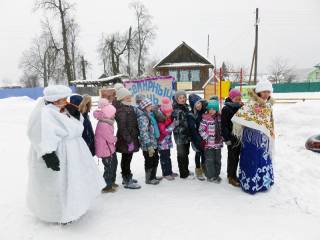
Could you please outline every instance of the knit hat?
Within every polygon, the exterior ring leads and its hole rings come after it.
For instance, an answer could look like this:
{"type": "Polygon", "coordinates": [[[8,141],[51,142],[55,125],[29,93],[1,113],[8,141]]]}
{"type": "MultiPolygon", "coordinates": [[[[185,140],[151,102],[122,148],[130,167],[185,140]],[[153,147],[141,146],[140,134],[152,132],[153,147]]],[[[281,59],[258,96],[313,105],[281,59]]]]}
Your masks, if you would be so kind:
{"type": "Polygon", "coordinates": [[[132,96],[131,92],[127,89],[123,87],[121,88],[116,92],[116,96],[118,101],[122,101],[125,97],[130,96],[132,96]]]}
{"type": "Polygon", "coordinates": [[[80,95],[76,94],[77,95],[72,95],[70,98],[70,103],[74,105],[79,106],[83,99],[84,98],[80,95]]]}
{"type": "Polygon", "coordinates": [[[202,98],[199,96],[195,94],[190,94],[188,98],[191,109],[193,110],[196,103],[200,101],[201,101],[202,98]]]}
{"type": "Polygon", "coordinates": [[[138,104],[147,97],[144,96],[146,95],[141,94],[137,94],[135,97],[136,103],[138,104]]]}
{"type": "Polygon", "coordinates": [[[177,101],[180,96],[185,95],[183,96],[187,97],[187,93],[183,90],[179,90],[178,92],[177,90],[174,96],[176,101],[177,101]]]}
{"type": "Polygon", "coordinates": [[[144,99],[140,102],[139,107],[144,110],[145,108],[151,105],[152,105],[152,103],[150,99],[146,98],[144,99]]]}
{"type": "Polygon", "coordinates": [[[255,89],[255,92],[258,93],[265,91],[270,91],[272,94],[273,90],[272,83],[270,81],[266,80],[262,80],[258,82],[255,89]]]}
{"type": "Polygon", "coordinates": [[[219,97],[214,95],[215,96],[210,97],[209,101],[210,100],[214,100],[218,101],[219,99],[219,97]]]}
{"type": "Polygon", "coordinates": [[[122,88],[124,88],[124,85],[121,83],[117,83],[114,85],[114,89],[117,91],[122,88]]]}
{"type": "Polygon", "coordinates": [[[236,97],[241,97],[242,95],[239,89],[234,89],[236,88],[232,89],[229,91],[229,97],[231,100],[235,98],[236,97]]]}
{"type": "Polygon", "coordinates": [[[172,104],[169,98],[167,97],[163,97],[161,100],[160,110],[163,112],[161,113],[168,114],[173,112],[173,110],[172,104]]]}
{"type": "Polygon", "coordinates": [[[208,101],[207,110],[216,110],[214,111],[219,112],[220,107],[219,106],[219,102],[215,100],[210,100],[208,101]]]}
{"type": "Polygon", "coordinates": [[[49,102],[54,102],[61,99],[69,97],[72,93],[72,91],[69,87],[62,85],[54,85],[46,87],[43,91],[44,97],[44,99],[49,102]]]}

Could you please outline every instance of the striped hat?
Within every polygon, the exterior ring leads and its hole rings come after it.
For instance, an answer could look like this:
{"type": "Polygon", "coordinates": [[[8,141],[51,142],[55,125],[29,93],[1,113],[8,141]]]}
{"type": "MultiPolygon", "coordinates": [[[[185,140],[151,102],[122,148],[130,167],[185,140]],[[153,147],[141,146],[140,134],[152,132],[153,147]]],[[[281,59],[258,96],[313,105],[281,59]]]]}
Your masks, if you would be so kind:
{"type": "Polygon", "coordinates": [[[143,110],[147,107],[151,105],[152,105],[152,103],[150,99],[146,98],[144,99],[140,102],[139,107],[143,110]]]}

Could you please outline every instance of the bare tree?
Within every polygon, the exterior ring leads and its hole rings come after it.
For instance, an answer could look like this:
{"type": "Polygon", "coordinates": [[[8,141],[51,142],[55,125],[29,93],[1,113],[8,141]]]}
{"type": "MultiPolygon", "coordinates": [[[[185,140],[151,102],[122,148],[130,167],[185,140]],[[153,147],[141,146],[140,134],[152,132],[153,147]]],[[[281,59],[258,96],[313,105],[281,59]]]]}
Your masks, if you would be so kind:
{"type": "Polygon", "coordinates": [[[128,37],[129,33],[121,34],[117,32],[118,33],[113,33],[102,39],[102,42],[98,50],[100,53],[101,58],[104,62],[108,68],[109,72],[110,73],[114,75],[119,74],[121,71],[121,67],[124,67],[123,60],[122,58],[125,53],[128,49],[128,41],[129,43],[128,37]]]}
{"type": "Polygon", "coordinates": [[[66,25],[67,23],[67,33],[70,49],[71,61],[72,75],[72,79],[77,79],[77,68],[79,65],[80,60],[81,62],[81,56],[80,51],[78,48],[78,44],[77,44],[79,32],[79,26],[75,21],[73,18],[72,19],[68,19],[66,25]]]}
{"type": "Polygon", "coordinates": [[[27,88],[31,88],[38,87],[39,85],[39,76],[35,74],[30,74],[26,72],[25,71],[23,75],[20,79],[20,82],[23,86],[27,88]]]}
{"type": "Polygon", "coordinates": [[[67,0],[38,0],[35,5],[36,9],[43,9],[47,11],[50,11],[54,13],[59,15],[61,26],[61,31],[63,48],[64,58],[64,69],[66,73],[68,82],[72,81],[73,80],[71,63],[69,55],[69,44],[68,37],[67,20],[69,16],[70,18],[70,10],[72,9],[73,5],[67,2],[67,0]]]}
{"type": "Polygon", "coordinates": [[[142,75],[144,71],[144,64],[145,56],[148,52],[149,48],[149,46],[152,42],[155,36],[155,27],[152,23],[152,16],[150,15],[148,10],[142,2],[138,1],[130,3],[130,6],[133,10],[135,15],[136,21],[136,29],[134,30],[133,37],[137,54],[137,68],[138,76],[142,75]]]}
{"type": "Polygon", "coordinates": [[[24,51],[21,59],[19,67],[23,69],[24,72],[29,76],[37,76],[37,78],[43,80],[43,86],[48,86],[49,81],[53,76],[55,72],[59,50],[55,47],[55,43],[51,35],[50,31],[48,29],[44,29],[40,37],[34,39],[31,46],[28,50],[24,51]]]}
{"type": "Polygon", "coordinates": [[[272,63],[269,67],[270,77],[269,75],[269,80],[275,83],[288,82],[290,83],[291,82],[296,78],[295,74],[293,72],[293,67],[292,67],[289,65],[287,60],[280,58],[275,58],[272,63]]]}

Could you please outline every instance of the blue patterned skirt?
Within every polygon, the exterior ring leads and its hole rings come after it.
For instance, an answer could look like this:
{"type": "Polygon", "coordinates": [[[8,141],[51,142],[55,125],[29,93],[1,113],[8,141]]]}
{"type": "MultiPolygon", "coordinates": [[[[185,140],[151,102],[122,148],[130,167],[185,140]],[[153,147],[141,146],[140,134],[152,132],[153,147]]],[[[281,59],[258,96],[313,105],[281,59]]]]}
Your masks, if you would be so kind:
{"type": "Polygon", "coordinates": [[[243,146],[241,151],[239,167],[239,179],[241,184],[241,188],[247,193],[254,194],[258,192],[267,191],[274,183],[273,168],[272,164],[271,147],[270,140],[267,135],[257,130],[251,128],[245,127],[243,131],[242,142],[243,146]]]}

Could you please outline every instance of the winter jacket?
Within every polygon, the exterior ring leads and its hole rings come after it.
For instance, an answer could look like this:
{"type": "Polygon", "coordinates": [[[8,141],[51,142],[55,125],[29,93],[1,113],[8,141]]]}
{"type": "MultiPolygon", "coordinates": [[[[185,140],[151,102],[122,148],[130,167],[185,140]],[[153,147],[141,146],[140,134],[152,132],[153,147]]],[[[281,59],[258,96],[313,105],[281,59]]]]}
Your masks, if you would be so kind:
{"type": "Polygon", "coordinates": [[[160,135],[159,129],[155,114],[152,112],[149,114],[154,130],[154,135],[157,140],[159,139],[160,135]]]}
{"type": "Polygon", "coordinates": [[[166,117],[165,116],[160,109],[160,106],[158,105],[154,105],[152,108],[152,113],[153,113],[155,118],[157,122],[162,122],[166,120],[166,117]]]}
{"type": "Polygon", "coordinates": [[[174,138],[177,145],[186,144],[190,143],[190,138],[191,140],[190,134],[191,134],[189,129],[187,117],[189,113],[190,112],[189,107],[187,104],[183,105],[179,104],[175,101],[173,103],[173,110],[172,116],[174,120],[178,121],[178,126],[174,129],[173,134],[174,132],[174,138]]]}
{"type": "Polygon", "coordinates": [[[173,118],[168,118],[163,122],[158,122],[158,124],[160,132],[160,136],[158,142],[158,146],[159,150],[167,150],[173,147],[172,137],[172,133],[174,129],[174,123],[172,119],[173,118]]]}
{"type": "Polygon", "coordinates": [[[117,136],[116,151],[122,153],[132,153],[128,151],[128,144],[134,143],[134,148],[133,152],[138,152],[139,150],[139,129],[138,125],[137,116],[136,114],[133,106],[126,105],[118,101],[114,101],[113,104],[116,108],[116,112],[115,119],[117,123],[118,130],[117,132],[117,136]]]}
{"type": "Polygon", "coordinates": [[[231,99],[229,98],[228,97],[225,101],[225,105],[222,110],[221,117],[221,125],[222,135],[225,141],[231,141],[232,143],[236,143],[237,139],[232,133],[233,129],[233,124],[231,120],[232,118],[235,114],[241,107],[242,106],[238,103],[233,103],[231,99]]]}
{"type": "Polygon", "coordinates": [[[140,133],[139,138],[141,148],[143,151],[147,151],[149,147],[154,147],[152,148],[157,149],[157,140],[155,136],[154,126],[153,126],[151,118],[147,112],[143,111],[140,108],[140,111],[138,115],[138,119],[139,133],[140,133]]]}
{"type": "MultiPolygon", "coordinates": [[[[216,144],[215,136],[216,128],[215,121],[215,117],[210,115],[210,114],[207,113],[203,115],[201,123],[200,122],[199,132],[202,138],[205,142],[205,149],[221,149],[223,146],[223,139],[222,135],[220,139],[216,144]]],[[[219,114],[215,116],[218,117],[218,121],[221,122],[221,118],[219,114]]]]}
{"type": "MultiPolygon", "coordinates": [[[[114,126],[108,123],[101,121],[99,121],[96,128],[95,133],[95,140],[96,156],[102,158],[108,157],[112,156],[115,151],[115,146],[117,139],[114,135],[114,126]]],[[[99,119],[103,118],[103,114],[101,110],[98,110],[94,111],[94,118],[99,119]]]]}
{"type": "Polygon", "coordinates": [[[84,129],[82,136],[88,146],[90,151],[93,156],[95,155],[95,136],[91,122],[89,116],[89,112],[88,114],[87,112],[82,114],[84,119],[83,123],[84,129]]]}
{"type": "Polygon", "coordinates": [[[198,152],[199,151],[201,150],[201,143],[202,139],[199,133],[199,129],[200,123],[202,119],[202,115],[206,112],[207,101],[203,99],[199,96],[195,94],[191,94],[190,96],[189,94],[189,101],[191,109],[191,112],[189,112],[188,117],[188,126],[190,131],[191,137],[191,142],[198,152]],[[197,102],[201,102],[203,107],[200,111],[195,110],[195,105],[197,102]]]}

